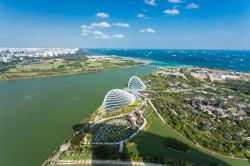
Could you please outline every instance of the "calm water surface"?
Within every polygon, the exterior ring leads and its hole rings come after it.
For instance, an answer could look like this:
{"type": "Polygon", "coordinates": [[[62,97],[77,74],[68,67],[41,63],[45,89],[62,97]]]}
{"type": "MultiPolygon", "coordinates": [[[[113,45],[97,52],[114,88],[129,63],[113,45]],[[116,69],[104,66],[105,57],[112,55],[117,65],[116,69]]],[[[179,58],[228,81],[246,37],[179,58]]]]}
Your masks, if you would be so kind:
{"type": "Polygon", "coordinates": [[[120,88],[125,87],[129,78],[133,75],[142,76],[153,71],[153,69],[144,67],[134,67],[95,73],[82,74],[59,77],[42,78],[7,81],[0,81],[0,165],[7,166],[37,166],[41,164],[72,132],[72,126],[90,115],[101,104],[104,97],[108,90],[115,88],[120,88]]]}

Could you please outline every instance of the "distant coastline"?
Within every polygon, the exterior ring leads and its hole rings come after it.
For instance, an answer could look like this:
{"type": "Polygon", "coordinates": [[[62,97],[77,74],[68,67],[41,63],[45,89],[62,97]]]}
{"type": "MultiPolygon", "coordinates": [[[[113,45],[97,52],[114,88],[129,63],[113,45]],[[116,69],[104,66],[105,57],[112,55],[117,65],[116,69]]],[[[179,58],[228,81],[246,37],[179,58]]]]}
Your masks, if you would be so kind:
{"type": "Polygon", "coordinates": [[[51,77],[68,75],[85,73],[96,72],[104,71],[119,68],[131,67],[139,65],[149,64],[151,62],[149,61],[136,59],[136,58],[121,57],[117,56],[118,57],[106,56],[86,56],[87,59],[79,59],[75,61],[66,61],[62,59],[45,60],[38,64],[30,64],[23,66],[17,66],[1,73],[0,74],[0,80],[8,80],[25,79],[32,78],[51,77]]]}
{"type": "Polygon", "coordinates": [[[83,49],[87,52],[95,54],[112,55],[123,57],[127,57],[139,59],[152,61],[153,64],[161,66],[174,66],[172,67],[185,66],[198,67],[216,69],[220,69],[233,71],[246,72],[250,72],[250,51],[246,50],[196,50],[174,49],[83,49]]]}

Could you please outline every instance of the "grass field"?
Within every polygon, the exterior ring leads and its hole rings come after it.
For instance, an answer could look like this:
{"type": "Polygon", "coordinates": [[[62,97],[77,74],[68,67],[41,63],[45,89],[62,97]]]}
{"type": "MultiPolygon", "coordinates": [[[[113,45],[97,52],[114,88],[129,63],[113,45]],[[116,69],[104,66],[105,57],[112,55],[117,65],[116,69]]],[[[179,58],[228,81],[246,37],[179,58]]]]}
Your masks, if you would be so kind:
{"type": "Polygon", "coordinates": [[[17,65],[4,72],[0,72],[0,80],[3,79],[17,79],[24,78],[39,77],[58,76],[56,75],[74,74],[88,72],[92,72],[105,70],[124,67],[134,66],[140,64],[144,64],[147,62],[136,60],[132,60],[121,58],[107,57],[103,57],[105,58],[97,59],[90,59],[86,60],[86,59],[75,61],[66,61],[62,59],[52,60],[43,60],[41,63],[37,64],[21,65],[17,65]]]}
{"type": "Polygon", "coordinates": [[[49,70],[55,68],[56,68],[60,65],[62,65],[65,63],[61,62],[48,62],[40,64],[29,65],[18,67],[10,69],[8,72],[13,73],[20,72],[22,71],[27,72],[31,71],[35,69],[40,70],[49,70]]]}
{"type": "Polygon", "coordinates": [[[88,160],[91,160],[92,158],[92,154],[90,153],[73,153],[75,154],[70,155],[72,154],[64,154],[60,156],[60,160],[86,160],[84,159],[88,160]]]}
{"type": "Polygon", "coordinates": [[[127,150],[130,152],[133,152],[140,155],[146,155],[159,156],[168,158],[176,160],[181,160],[188,161],[196,163],[216,163],[224,165],[243,166],[249,166],[250,162],[245,160],[246,161],[240,160],[236,160],[223,157],[220,156],[214,157],[214,155],[208,154],[208,153],[198,149],[189,143],[170,129],[170,128],[166,126],[161,122],[159,118],[154,118],[154,119],[150,125],[146,130],[143,136],[137,140],[137,144],[128,144],[127,150]],[[190,146],[191,152],[187,155],[172,151],[165,147],[164,142],[167,138],[175,138],[182,141],[190,146]]]}

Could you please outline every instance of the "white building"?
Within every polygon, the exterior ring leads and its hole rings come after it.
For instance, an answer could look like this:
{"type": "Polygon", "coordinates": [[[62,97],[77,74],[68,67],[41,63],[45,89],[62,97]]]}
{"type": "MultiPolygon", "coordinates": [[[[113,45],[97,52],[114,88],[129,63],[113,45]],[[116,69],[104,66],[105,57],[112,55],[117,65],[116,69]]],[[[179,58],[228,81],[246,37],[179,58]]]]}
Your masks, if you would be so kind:
{"type": "Polygon", "coordinates": [[[122,108],[126,106],[134,103],[136,99],[136,97],[132,94],[120,89],[116,89],[109,91],[106,95],[103,102],[102,107],[105,112],[112,112],[122,108]]]}

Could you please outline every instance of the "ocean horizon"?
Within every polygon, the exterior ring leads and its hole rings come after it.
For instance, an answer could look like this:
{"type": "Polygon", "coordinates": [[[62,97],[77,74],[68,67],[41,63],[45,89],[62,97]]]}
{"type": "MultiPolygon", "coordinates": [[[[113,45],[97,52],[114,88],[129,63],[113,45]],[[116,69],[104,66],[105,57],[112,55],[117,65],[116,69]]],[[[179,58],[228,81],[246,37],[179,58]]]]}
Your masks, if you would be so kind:
{"type": "Polygon", "coordinates": [[[173,67],[184,66],[188,66],[203,67],[220,69],[237,71],[244,72],[250,72],[250,50],[209,50],[195,49],[197,50],[189,49],[132,49],[94,49],[82,49],[89,53],[95,54],[99,54],[115,56],[129,57],[143,59],[152,61],[151,65],[160,66],[168,66],[173,67]]]}

